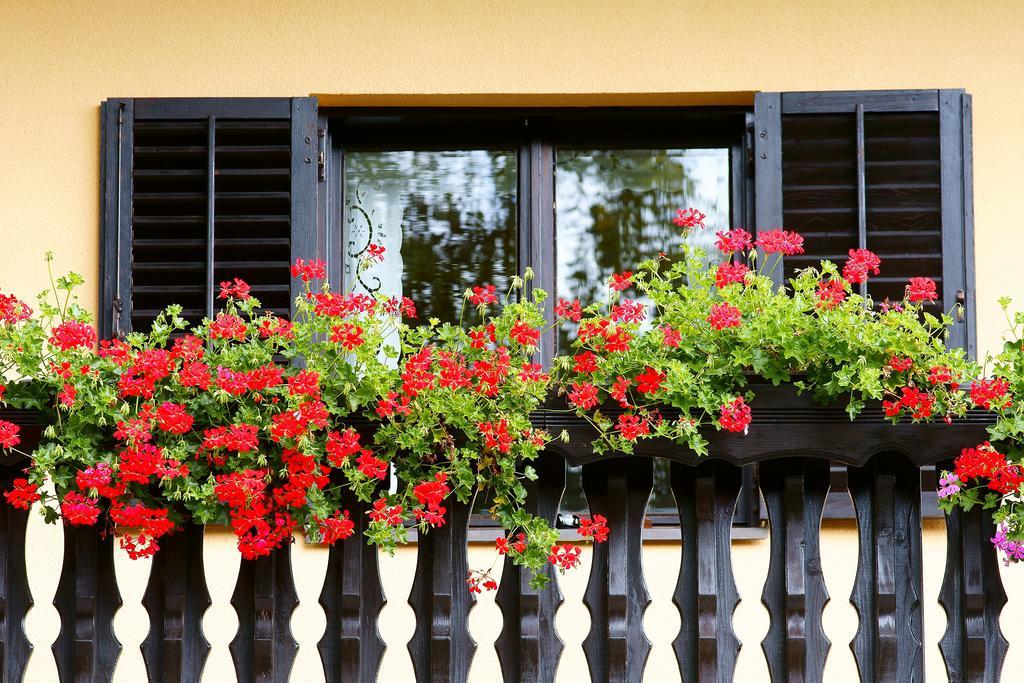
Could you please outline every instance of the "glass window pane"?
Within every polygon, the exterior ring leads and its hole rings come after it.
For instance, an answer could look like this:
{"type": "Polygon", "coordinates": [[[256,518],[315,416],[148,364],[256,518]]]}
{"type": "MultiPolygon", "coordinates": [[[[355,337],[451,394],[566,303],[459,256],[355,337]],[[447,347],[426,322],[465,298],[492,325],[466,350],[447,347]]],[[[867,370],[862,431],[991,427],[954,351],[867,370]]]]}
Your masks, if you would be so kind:
{"type": "MultiPolygon", "coordinates": [[[[729,149],[638,149],[604,150],[558,149],[556,153],[556,178],[557,292],[560,297],[580,299],[586,304],[605,298],[605,284],[610,274],[633,269],[642,260],[677,251],[683,240],[678,229],[672,223],[677,208],[695,207],[706,213],[708,229],[694,232],[687,241],[706,250],[709,259],[717,261],[721,255],[714,249],[714,231],[730,228],[729,149]]],[[[575,337],[574,329],[562,330],[559,346],[564,351],[575,337]]],[[[638,299],[635,291],[626,291],[624,298],[638,299]]]]}
{"type": "MultiPolygon", "coordinates": [[[[634,149],[606,150],[556,149],[556,184],[557,296],[580,299],[585,305],[606,298],[606,281],[612,273],[635,269],[636,264],[664,252],[672,255],[683,242],[679,229],[672,223],[677,208],[695,207],[707,214],[706,229],[693,232],[687,242],[704,250],[710,263],[720,261],[722,256],[714,247],[715,231],[730,228],[729,149],[634,149]]],[[[668,461],[658,460],[655,467],[655,485],[648,511],[664,511],[676,509],[670,487],[668,461]]],[[[566,491],[561,510],[581,514],[587,511],[579,467],[568,467],[566,491]]],[[[560,353],[568,353],[576,331],[562,329],[559,340],[560,353]]],[[[642,301],[635,290],[627,290],[622,297],[642,301]]]]}
{"type": "Polygon", "coordinates": [[[499,291],[507,291],[516,270],[516,154],[514,150],[402,151],[356,151],[345,153],[345,284],[357,291],[380,292],[389,296],[407,296],[415,302],[421,321],[435,316],[443,322],[458,322],[463,302],[462,293],[474,284],[494,284],[499,291]],[[384,261],[358,273],[355,265],[370,243],[386,247],[384,261]]]}

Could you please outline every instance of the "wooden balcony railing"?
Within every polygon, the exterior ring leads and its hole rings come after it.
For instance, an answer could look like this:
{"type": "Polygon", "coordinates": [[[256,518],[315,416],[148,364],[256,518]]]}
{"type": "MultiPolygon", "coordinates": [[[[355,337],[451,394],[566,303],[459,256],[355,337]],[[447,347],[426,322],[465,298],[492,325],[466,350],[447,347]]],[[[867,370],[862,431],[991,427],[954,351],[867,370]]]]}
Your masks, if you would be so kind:
{"type": "MultiPolygon", "coordinates": [[[[564,460],[583,465],[583,485],[591,511],[607,516],[612,532],[607,543],[596,546],[584,600],[591,613],[591,629],[583,644],[592,681],[641,681],[650,647],[642,622],[649,600],[641,564],[641,530],[653,483],[653,458],[671,459],[671,482],[681,524],[681,563],[674,598],[682,622],[673,647],[683,681],[731,681],[740,647],[731,619],[739,597],[733,577],[730,536],[742,464],[760,463],[759,483],[770,523],[770,562],[761,598],[771,619],[762,647],[773,681],[822,681],[830,644],[821,625],[827,598],[819,547],[820,520],[829,485],[829,461],[845,462],[859,531],[859,561],[851,600],[860,618],[852,647],[862,681],[924,681],[920,467],[948,462],[963,448],[985,440],[990,416],[978,410],[952,424],[890,425],[873,405],[852,423],[841,407],[819,407],[790,389],[764,387],[753,404],[754,421],[747,435],[711,433],[711,457],[701,460],[672,443],[643,442],[633,457],[596,456],[590,447],[593,434],[588,424],[562,413],[543,413],[536,420],[554,433],[567,429],[570,438],[539,459],[529,502],[534,512],[553,520],[564,488],[564,460]]],[[[940,646],[949,681],[997,681],[1007,646],[998,625],[1005,598],[990,538],[994,531],[987,511],[976,510],[947,518],[946,568],[939,599],[948,616],[940,646]]],[[[466,623],[475,600],[466,590],[468,506],[451,502],[449,524],[419,538],[415,579],[409,599],[417,621],[408,647],[417,681],[465,681],[476,647],[466,623]]],[[[61,681],[109,680],[121,649],[111,626],[121,601],[112,569],[113,540],[92,530],[65,529],[65,554],[55,602],[63,627],[52,647],[61,681]]],[[[202,628],[203,615],[210,603],[202,560],[203,528],[192,527],[169,538],[154,560],[143,602],[151,620],[142,653],[150,681],[198,681],[210,648],[202,628]]],[[[320,601],[327,621],[318,649],[327,681],[374,681],[385,648],[376,623],[385,600],[374,549],[363,543],[358,535],[331,548],[320,601]]],[[[298,601],[288,547],[270,558],[242,562],[232,598],[239,625],[230,649],[239,681],[287,681],[298,648],[288,626],[298,601]]],[[[504,624],[495,645],[505,681],[553,681],[563,646],[553,624],[562,599],[556,584],[536,592],[512,562],[506,562],[497,598],[504,624]]],[[[32,650],[22,624],[31,603],[25,563],[26,512],[0,505],[0,623],[4,680],[19,680],[32,650]]],[[[21,423],[27,444],[39,428],[35,414],[0,410],[0,417],[21,423]]],[[[5,488],[25,464],[7,461],[0,468],[5,488]]],[[[364,525],[366,505],[351,500],[352,519],[364,525]]]]}

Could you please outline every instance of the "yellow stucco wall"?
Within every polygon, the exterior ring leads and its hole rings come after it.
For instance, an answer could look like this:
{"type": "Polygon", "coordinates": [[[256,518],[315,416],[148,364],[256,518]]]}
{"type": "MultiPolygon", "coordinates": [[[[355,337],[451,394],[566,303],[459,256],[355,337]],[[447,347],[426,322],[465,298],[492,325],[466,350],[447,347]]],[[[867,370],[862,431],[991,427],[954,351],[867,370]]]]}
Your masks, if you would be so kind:
{"type": "Polygon", "coordinates": [[[675,0],[612,1],[376,0],[271,2],[25,2],[0,1],[0,216],[5,248],[0,255],[0,284],[25,296],[44,284],[43,250],[57,249],[60,266],[79,270],[94,284],[97,275],[98,175],[98,102],[110,96],[350,95],[364,103],[386,95],[501,94],[486,101],[650,102],[674,99],[656,93],[706,93],[763,90],[964,87],[975,96],[975,159],[979,337],[984,348],[994,348],[1003,327],[997,296],[1024,294],[1024,279],[1013,282],[1006,261],[1024,250],[1024,230],[1019,229],[1024,203],[1018,180],[1024,173],[1023,3],[1013,0],[995,0],[984,3],[913,0],[895,4],[886,0],[791,2],[691,2],[675,0]],[[540,93],[562,93],[572,97],[539,98],[540,93]]]}
{"type": "MultiPolygon", "coordinates": [[[[1004,325],[995,298],[1006,293],[1024,302],[1024,282],[1014,261],[1023,253],[1024,173],[1024,51],[1024,2],[1003,0],[976,3],[930,0],[685,2],[677,0],[558,2],[550,0],[387,1],[383,0],[268,2],[0,2],[0,236],[0,289],[28,297],[45,285],[44,250],[55,249],[59,269],[77,269],[91,284],[86,303],[94,307],[98,254],[98,102],[109,96],[232,96],[317,94],[334,103],[623,104],[748,101],[753,90],[963,87],[974,95],[975,185],[979,338],[983,349],[995,348],[1004,325]],[[688,98],[664,93],[702,93],[688,98]]],[[[829,680],[850,680],[852,660],[846,647],[857,622],[846,600],[857,540],[849,528],[828,528],[822,538],[826,578],[840,577],[825,619],[834,641],[829,680]]],[[[736,580],[747,599],[737,613],[737,627],[745,644],[738,673],[746,680],[764,680],[758,645],[768,621],[758,601],[767,555],[767,541],[737,546],[736,580]]],[[[941,524],[926,531],[928,671],[941,680],[935,643],[943,622],[934,601],[944,548],[941,524]]],[[[44,594],[27,622],[44,655],[58,628],[44,594]]],[[[660,557],[678,563],[678,548],[650,547],[647,578],[661,590],[674,582],[660,557]]],[[[386,608],[381,620],[399,642],[408,637],[408,612],[400,595],[386,608]]],[[[127,599],[117,630],[141,640],[146,628],[145,611],[127,599]]],[[[585,611],[577,605],[558,619],[564,636],[583,638],[585,611]]],[[[648,680],[672,680],[671,651],[657,648],[648,680]]],[[[224,635],[233,633],[233,613],[219,602],[206,621],[224,635]]],[[[671,608],[663,606],[647,619],[649,630],[674,635],[671,608]]],[[[497,635],[495,610],[477,609],[473,618],[477,634],[497,635]]],[[[475,675],[492,680],[493,651],[483,642],[475,675]]],[[[211,669],[230,676],[224,638],[218,637],[211,669]]],[[[383,569],[408,578],[412,560],[407,550],[383,569]]],[[[320,676],[309,650],[300,656],[299,681],[320,676]]],[[[136,578],[129,593],[144,585],[144,565],[125,566],[121,558],[118,567],[136,578]]],[[[294,623],[321,629],[311,600],[294,623]]],[[[1012,605],[1024,602],[1017,573],[1007,575],[1012,605]]],[[[141,670],[135,645],[125,648],[126,672],[141,670]]],[[[1012,642],[1024,642],[1024,632],[1010,621],[1003,625],[1012,642]]],[[[48,680],[46,657],[33,659],[37,680],[48,680]]],[[[392,680],[404,680],[401,659],[387,661],[392,680]]],[[[580,594],[585,571],[565,586],[568,596],[580,594]]],[[[43,562],[58,545],[44,544],[31,549],[43,562]]],[[[583,672],[581,651],[570,648],[566,656],[583,672]]]]}

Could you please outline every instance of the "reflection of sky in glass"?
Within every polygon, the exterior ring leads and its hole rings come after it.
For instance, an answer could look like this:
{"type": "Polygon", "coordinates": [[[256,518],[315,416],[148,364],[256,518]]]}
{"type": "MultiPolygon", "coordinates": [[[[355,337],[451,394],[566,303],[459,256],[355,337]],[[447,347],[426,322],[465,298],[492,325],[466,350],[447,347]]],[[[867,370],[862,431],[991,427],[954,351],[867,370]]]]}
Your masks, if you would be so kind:
{"type": "MultiPolygon", "coordinates": [[[[707,214],[706,229],[694,232],[686,241],[706,251],[710,262],[718,262],[721,256],[714,246],[716,231],[730,228],[729,150],[725,149],[621,150],[558,150],[556,160],[556,189],[557,283],[558,297],[578,297],[586,304],[606,297],[606,280],[613,273],[633,269],[640,260],[655,258],[660,251],[675,256],[683,240],[679,230],[672,222],[677,208],[693,207],[707,214]]],[[[670,487],[668,461],[657,460],[655,468],[655,484],[648,510],[675,510],[670,487]]],[[[561,507],[563,511],[583,513],[588,509],[582,488],[580,467],[568,467],[566,488],[561,507]]],[[[568,352],[575,331],[563,329],[559,342],[561,352],[568,352]]],[[[622,297],[637,300],[635,289],[625,291],[622,297]]]]}
{"type": "Polygon", "coordinates": [[[499,291],[507,291],[516,267],[516,156],[514,151],[465,150],[461,151],[410,151],[348,152],[345,157],[345,284],[359,290],[408,296],[416,303],[421,320],[433,317],[450,322],[458,321],[464,289],[479,284],[495,284],[499,291]],[[357,260],[369,243],[381,244],[387,249],[384,262],[357,273],[357,260]]]}
{"type": "MultiPolygon", "coordinates": [[[[637,263],[663,252],[674,256],[683,240],[679,230],[672,222],[677,208],[695,207],[707,214],[706,230],[694,232],[687,241],[705,250],[711,260],[718,261],[719,254],[714,248],[714,232],[729,228],[729,151],[724,149],[616,150],[559,150],[556,159],[556,185],[557,285],[558,297],[579,298],[586,304],[605,297],[605,283],[612,273],[634,268],[637,263]]],[[[576,336],[569,330],[561,340],[563,346],[576,336]]],[[[623,297],[637,299],[635,292],[627,291],[623,297]]]]}

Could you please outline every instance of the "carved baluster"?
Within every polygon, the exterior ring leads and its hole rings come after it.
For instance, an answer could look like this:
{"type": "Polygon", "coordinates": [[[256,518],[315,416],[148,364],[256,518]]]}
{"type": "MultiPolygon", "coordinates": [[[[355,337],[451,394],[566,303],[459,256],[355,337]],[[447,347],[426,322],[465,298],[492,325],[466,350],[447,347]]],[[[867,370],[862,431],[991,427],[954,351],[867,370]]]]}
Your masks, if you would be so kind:
{"type": "MultiPolygon", "coordinates": [[[[502,581],[495,599],[503,613],[503,629],[495,644],[501,665],[504,681],[553,681],[564,644],[554,627],[555,614],[563,599],[557,584],[553,567],[547,566],[544,571],[551,581],[546,589],[536,590],[529,586],[529,574],[506,557],[502,573],[502,581]]],[[[527,508],[530,513],[554,522],[565,487],[565,464],[563,458],[555,454],[543,454],[533,463],[538,475],[538,481],[526,483],[528,491],[527,508]]]]}
{"type": "Polygon", "coordinates": [[[433,529],[419,537],[416,575],[408,601],[416,615],[416,627],[408,648],[412,659],[417,681],[449,681],[456,683],[465,681],[477,645],[468,632],[468,616],[476,598],[469,592],[466,582],[468,568],[467,545],[468,524],[472,501],[466,505],[450,498],[446,503],[448,514],[447,523],[442,527],[433,529]]]}
{"type": "MultiPolygon", "coordinates": [[[[958,509],[946,517],[947,539],[946,568],[938,600],[947,614],[947,628],[940,643],[949,681],[955,683],[995,683],[999,680],[1008,645],[999,625],[1000,615],[1007,599],[1001,580],[997,555],[990,540],[995,534],[991,513],[977,506],[968,512],[958,509]]],[[[953,468],[948,462],[945,469],[953,468]]]]}
{"type": "Polygon", "coordinates": [[[771,539],[770,565],[761,599],[772,619],[762,645],[773,681],[821,681],[830,645],[822,626],[822,613],[829,599],[822,573],[820,557],[820,521],[829,486],[829,461],[814,459],[786,459],[761,463],[759,471],[760,484],[769,516],[771,539]]]}
{"type": "Polygon", "coordinates": [[[298,602],[293,580],[290,557],[291,545],[285,545],[267,557],[242,561],[231,602],[238,616],[238,630],[229,647],[234,663],[237,679],[243,683],[270,682],[287,680],[299,646],[291,634],[290,621],[298,602]]]}
{"type": "Polygon", "coordinates": [[[885,453],[874,457],[865,467],[848,467],[849,486],[857,515],[860,542],[858,570],[851,599],[859,614],[859,628],[851,644],[862,680],[877,681],[924,681],[920,598],[922,590],[922,569],[920,503],[920,471],[902,455],[885,453]]]}
{"type": "Polygon", "coordinates": [[[52,648],[61,682],[110,680],[122,647],[113,632],[113,617],[122,603],[115,579],[113,559],[113,535],[102,535],[97,527],[76,527],[64,525],[64,553],[61,577],[53,601],[61,617],[61,630],[52,648]]]}
{"type": "Polygon", "coordinates": [[[202,619],[211,602],[205,579],[203,560],[203,526],[188,524],[180,531],[160,540],[161,548],[153,559],[149,580],[142,602],[150,616],[150,631],[142,645],[149,681],[199,681],[210,647],[202,631],[202,619]]]}
{"type": "Polygon", "coordinates": [[[343,492],[342,508],[348,509],[355,526],[353,536],[330,547],[326,577],[319,601],[324,608],[327,622],[324,634],[318,644],[327,683],[376,680],[385,646],[377,628],[377,619],[385,601],[378,568],[377,548],[366,543],[365,533],[369,520],[366,512],[369,506],[357,500],[349,490],[343,492]]]}
{"type": "Polygon", "coordinates": [[[683,681],[731,681],[740,647],[739,641],[733,629],[732,616],[739,599],[731,565],[731,528],[741,481],[741,470],[735,465],[710,460],[695,467],[674,463],[671,468],[672,488],[679,512],[682,542],[682,560],[673,601],[680,611],[681,629],[673,644],[683,681]]]}
{"type": "Polygon", "coordinates": [[[583,486],[592,513],[606,515],[611,531],[608,541],[594,546],[592,568],[584,600],[591,613],[591,628],[583,646],[593,681],[641,681],[651,645],[643,630],[643,614],[650,601],[642,571],[642,530],[646,510],[653,485],[653,463],[649,458],[628,457],[603,460],[583,467],[583,486]]]}
{"type": "MultiPolygon", "coordinates": [[[[29,588],[26,570],[25,553],[26,528],[29,511],[16,509],[0,498],[0,630],[2,634],[0,641],[0,658],[3,681],[17,681],[21,679],[33,648],[24,630],[24,618],[33,603],[29,588]]],[[[22,465],[12,467],[0,466],[0,490],[7,491],[11,489],[13,479],[22,476],[22,465]]]]}

